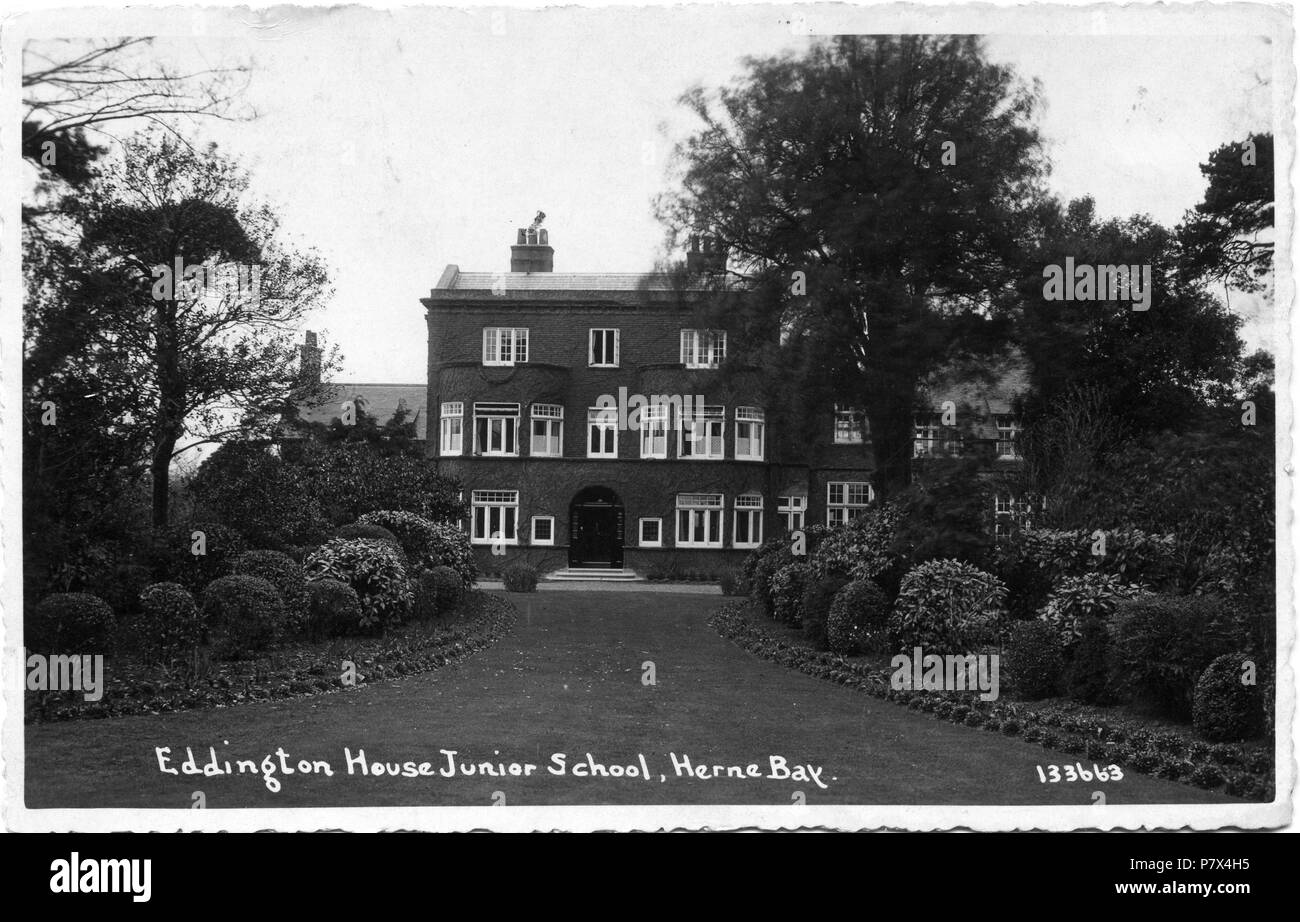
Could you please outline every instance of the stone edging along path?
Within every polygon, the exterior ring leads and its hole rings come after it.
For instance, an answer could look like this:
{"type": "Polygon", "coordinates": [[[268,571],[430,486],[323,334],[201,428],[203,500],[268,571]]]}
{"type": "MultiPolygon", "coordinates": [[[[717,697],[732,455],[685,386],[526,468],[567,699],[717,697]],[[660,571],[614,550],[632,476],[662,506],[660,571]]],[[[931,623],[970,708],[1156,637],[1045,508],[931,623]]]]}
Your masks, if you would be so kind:
{"type": "Polygon", "coordinates": [[[44,693],[45,701],[34,701],[34,692],[25,692],[27,723],[165,713],[213,707],[221,708],[259,701],[293,699],[342,691],[349,684],[353,687],[402,676],[412,676],[453,665],[497,642],[515,628],[516,610],[508,600],[479,591],[470,596],[480,610],[471,621],[381,637],[342,638],[327,644],[303,645],[277,651],[263,660],[213,664],[213,675],[201,682],[167,684],[156,670],[128,670],[124,676],[107,668],[102,700],[88,703],[76,693],[44,693]],[[344,659],[356,666],[352,683],[345,683],[340,667],[344,659]]]}
{"type": "Polygon", "coordinates": [[[942,719],[1011,736],[1058,751],[1079,755],[1103,765],[1118,764],[1124,769],[1213,790],[1252,801],[1272,801],[1274,794],[1272,751],[1235,744],[1208,744],[1184,739],[1180,734],[1118,727],[1034,707],[1031,703],[983,702],[974,693],[897,690],[890,686],[891,669],[881,670],[834,653],[821,652],[787,642],[764,630],[744,614],[745,601],[727,603],[709,617],[708,623],[717,633],[754,655],[823,680],[834,682],[942,719]]]}

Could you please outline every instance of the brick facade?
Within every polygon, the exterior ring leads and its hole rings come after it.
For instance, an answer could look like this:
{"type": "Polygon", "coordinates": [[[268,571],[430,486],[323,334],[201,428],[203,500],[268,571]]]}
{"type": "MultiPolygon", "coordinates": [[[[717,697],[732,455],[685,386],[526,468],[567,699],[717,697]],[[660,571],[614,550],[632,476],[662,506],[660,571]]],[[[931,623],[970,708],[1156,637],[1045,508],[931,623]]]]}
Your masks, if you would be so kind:
{"type": "MultiPolygon", "coordinates": [[[[641,572],[654,568],[719,572],[737,566],[750,548],[737,545],[736,516],[762,496],[762,537],[782,533],[787,518],[778,509],[782,497],[802,497],[805,525],[827,522],[828,483],[871,483],[870,443],[835,444],[831,409],[809,410],[824,419],[825,442],[798,446],[797,457],[772,457],[781,443],[770,415],[765,420],[763,460],[737,459],[737,407],[762,410],[742,374],[724,386],[714,371],[685,367],[681,353],[681,332],[699,327],[693,308],[704,289],[672,287],[654,276],[549,272],[465,273],[450,265],[424,303],[429,337],[426,453],[440,471],[461,481],[467,503],[477,495],[493,502],[517,493],[515,512],[483,510],[466,526],[477,532],[516,528],[516,538],[500,557],[486,544],[475,544],[485,570],[500,570],[503,561],[525,560],[548,572],[591,553],[591,541],[620,543],[622,566],[641,572]],[[588,411],[606,396],[617,401],[622,388],[627,395],[702,397],[704,405],[724,408],[722,459],[681,458],[676,418],[671,421],[664,458],[643,458],[638,429],[617,430],[617,458],[588,458],[588,411]],[[677,532],[678,496],[685,494],[722,495],[720,513],[703,512],[691,524],[720,539],[717,547],[682,547],[677,532]],[[561,457],[538,457],[531,452],[531,408],[536,404],[563,406],[561,457]],[[484,329],[527,330],[527,359],[504,365],[484,363],[484,329]],[[571,504],[592,487],[605,498],[611,490],[621,507],[621,538],[593,523],[604,513],[571,504]],[[596,329],[618,330],[618,367],[592,367],[590,331],[596,329]],[[444,452],[440,437],[442,408],[460,409],[461,452],[444,452]],[[515,423],[475,422],[476,403],[488,413],[519,404],[515,423]],[[554,519],[550,545],[532,542],[531,522],[537,515],[554,519]],[[642,519],[660,519],[659,547],[643,546],[640,529],[642,519]],[[485,455],[483,441],[515,451],[507,457],[485,455]]],[[[975,438],[997,440],[996,415],[1010,411],[1004,389],[954,391],[975,438]]],[[[513,246],[512,266],[549,266],[550,253],[513,246]]],[[[862,488],[836,488],[839,499],[861,499],[862,488]]],[[[504,348],[494,339],[495,358],[504,348]]]]}

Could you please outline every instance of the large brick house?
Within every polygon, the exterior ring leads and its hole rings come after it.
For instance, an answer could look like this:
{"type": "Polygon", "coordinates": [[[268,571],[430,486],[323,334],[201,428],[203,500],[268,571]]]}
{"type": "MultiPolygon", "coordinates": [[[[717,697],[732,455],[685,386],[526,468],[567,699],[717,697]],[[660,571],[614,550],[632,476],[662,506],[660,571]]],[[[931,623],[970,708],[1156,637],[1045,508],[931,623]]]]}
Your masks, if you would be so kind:
{"type": "MultiPolygon", "coordinates": [[[[795,446],[775,436],[776,421],[755,395],[761,392],[744,373],[723,378],[716,370],[728,351],[726,330],[700,328],[694,308],[713,286],[675,283],[657,274],[556,273],[547,231],[536,226],[519,230],[508,272],[468,272],[450,264],[423,303],[428,312],[427,453],[431,463],[463,484],[470,517],[466,524],[486,570],[500,570],[504,561],[525,560],[545,572],[599,568],[627,576],[652,570],[720,572],[732,568],[766,537],[816,522],[833,524],[855,517],[873,498],[870,446],[861,415],[851,408],[809,407],[823,437],[795,446]],[[660,404],[644,410],[638,401],[659,395],[660,404]]],[[[995,384],[953,386],[933,402],[938,415],[945,399],[954,399],[967,422],[965,438],[986,442],[994,467],[1015,462],[1015,427],[1010,403],[1023,381],[1014,371],[995,384]]],[[[916,451],[922,457],[942,453],[953,435],[938,416],[918,416],[916,451]]],[[[688,254],[688,269],[701,274],[717,268],[721,256],[706,245],[688,254]]],[[[1000,517],[1014,512],[1010,504],[995,510],[1000,517]]]]}

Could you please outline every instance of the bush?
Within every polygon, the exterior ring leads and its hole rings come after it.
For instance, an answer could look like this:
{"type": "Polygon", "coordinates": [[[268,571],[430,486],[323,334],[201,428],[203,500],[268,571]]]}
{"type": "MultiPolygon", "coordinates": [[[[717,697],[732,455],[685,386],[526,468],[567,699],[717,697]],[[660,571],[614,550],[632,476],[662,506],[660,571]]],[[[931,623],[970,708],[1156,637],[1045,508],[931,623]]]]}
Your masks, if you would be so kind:
{"type": "Polygon", "coordinates": [[[505,590],[512,592],[535,592],[538,581],[538,572],[534,567],[523,563],[514,563],[504,569],[502,576],[505,590]]]}
{"type": "Polygon", "coordinates": [[[762,546],[748,558],[742,572],[750,589],[751,596],[769,616],[773,615],[775,602],[773,595],[772,581],[779,570],[797,559],[790,551],[788,540],[782,540],[778,543],[762,546]]]}
{"type": "Polygon", "coordinates": [[[228,574],[235,559],[247,549],[244,539],[232,529],[216,523],[196,522],[164,529],[155,536],[150,552],[151,570],[156,581],[179,583],[196,594],[213,580],[228,574]],[[195,548],[201,549],[204,553],[194,554],[195,548]]]}
{"type": "Polygon", "coordinates": [[[343,526],[335,530],[333,537],[348,540],[373,540],[386,541],[395,547],[402,554],[403,560],[407,559],[405,550],[395,534],[382,526],[354,522],[343,526]]]}
{"type": "Polygon", "coordinates": [[[1135,528],[1105,529],[1106,555],[1092,554],[1095,539],[1093,531],[1085,529],[1067,530],[1025,528],[1019,532],[1016,542],[1019,552],[1035,565],[1049,574],[1055,582],[1067,576],[1078,576],[1092,572],[1109,574],[1129,583],[1138,582],[1158,587],[1164,587],[1177,576],[1177,547],[1174,536],[1151,534],[1135,528]]]}
{"type": "Polygon", "coordinates": [[[465,592],[465,587],[459,574],[448,566],[436,566],[420,576],[420,583],[430,596],[438,614],[443,615],[455,609],[461,602],[465,592]]]}
{"type": "Polygon", "coordinates": [[[203,617],[208,637],[218,658],[237,659],[268,648],[278,641],[283,634],[286,617],[283,603],[273,584],[264,579],[240,574],[221,577],[210,583],[203,593],[203,617]]]}
{"type": "Polygon", "coordinates": [[[805,636],[821,647],[827,644],[826,624],[830,609],[836,595],[849,581],[843,577],[829,576],[816,579],[809,579],[802,600],[802,624],[805,636]]]}
{"type": "Polygon", "coordinates": [[[1081,638],[1083,621],[1090,618],[1104,619],[1109,617],[1121,601],[1139,597],[1145,590],[1139,586],[1125,583],[1117,576],[1095,572],[1077,576],[1062,577],[1054,587],[1040,616],[1058,631],[1062,643],[1068,645],[1081,638]]]}
{"type": "Polygon", "coordinates": [[[1020,621],[1010,627],[1003,667],[1008,687],[1019,696],[1028,700],[1036,700],[1053,696],[1059,690],[1064,668],[1064,660],[1058,634],[1043,621],[1020,621]]]}
{"type": "Polygon", "coordinates": [[[113,611],[109,605],[97,596],[86,593],[60,593],[48,596],[36,606],[24,632],[24,645],[33,652],[72,655],[109,653],[113,649],[117,624],[113,611]]]}
{"type": "Polygon", "coordinates": [[[1252,658],[1242,653],[1230,653],[1215,658],[1200,675],[1194,691],[1193,724],[1197,733],[1205,739],[1218,742],[1236,741],[1256,737],[1261,731],[1264,706],[1259,684],[1243,684],[1243,663],[1252,658]]]}
{"type": "Polygon", "coordinates": [[[773,603],[773,617],[783,623],[795,626],[801,625],[801,606],[809,569],[807,562],[797,561],[785,565],[773,575],[771,583],[771,592],[773,603]]]}
{"type": "Polygon", "coordinates": [[[997,578],[973,566],[954,560],[933,560],[919,565],[908,572],[903,579],[890,622],[891,632],[897,648],[907,650],[919,646],[937,653],[955,653],[972,651],[994,640],[1000,620],[1004,613],[1005,587],[997,578]]]}
{"type": "Polygon", "coordinates": [[[413,600],[404,557],[399,547],[387,541],[367,539],[350,539],[334,538],[308,556],[304,570],[309,581],[327,577],[337,579],[350,585],[358,595],[362,606],[360,625],[363,629],[379,630],[399,622],[409,613],[413,600]]]}
{"type": "Polygon", "coordinates": [[[161,662],[168,663],[189,657],[203,641],[204,622],[192,594],[178,583],[153,583],[140,593],[140,609],[141,639],[147,653],[161,662]]]}
{"type": "MultiPolygon", "coordinates": [[[[748,586],[739,572],[727,572],[722,574],[719,580],[719,585],[723,595],[729,597],[748,595],[748,586]]],[[[653,570],[648,579],[655,579],[653,570]]]]}
{"type": "Polygon", "coordinates": [[[302,566],[285,553],[267,550],[256,550],[243,553],[233,563],[233,573],[257,577],[266,580],[275,586],[285,606],[287,632],[294,634],[300,633],[306,626],[306,583],[302,566]]]}
{"type": "Polygon", "coordinates": [[[358,524],[382,527],[394,535],[401,545],[413,569],[418,572],[432,569],[444,563],[437,553],[443,542],[436,523],[416,513],[398,510],[381,510],[364,514],[358,520],[358,524]]]}
{"type": "Polygon", "coordinates": [[[1121,603],[1110,620],[1109,670],[1113,687],[1129,699],[1146,699],[1182,719],[1191,717],[1195,687],[1202,671],[1217,657],[1235,650],[1239,641],[1240,618],[1226,600],[1215,596],[1179,596],[1151,595],[1121,603]]]}
{"type": "Polygon", "coordinates": [[[894,544],[903,513],[898,504],[886,503],[872,506],[863,514],[849,522],[829,530],[819,539],[815,548],[808,549],[811,573],[814,578],[836,576],[853,580],[874,579],[878,581],[899,568],[900,559],[894,550],[894,544]]]}
{"type": "Polygon", "coordinates": [[[313,639],[339,636],[356,632],[361,629],[363,610],[359,596],[351,586],[339,580],[327,577],[315,580],[307,584],[307,635],[313,639]]]}
{"type": "Polygon", "coordinates": [[[1065,688],[1070,697],[1082,702],[1092,704],[1104,704],[1113,703],[1107,672],[1108,637],[1105,622],[1100,616],[1083,617],[1079,640],[1073,645],[1065,675],[1065,688]]]}
{"type": "Polygon", "coordinates": [[[851,655],[883,649],[886,645],[889,616],[889,601],[887,595],[873,580],[854,580],[845,584],[834,596],[826,620],[826,637],[829,648],[836,653],[851,655]]]}
{"type": "Polygon", "coordinates": [[[465,588],[472,587],[478,579],[477,566],[468,533],[457,528],[451,524],[433,521],[432,528],[428,533],[430,558],[437,558],[443,566],[449,567],[459,575],[465,588]]]}

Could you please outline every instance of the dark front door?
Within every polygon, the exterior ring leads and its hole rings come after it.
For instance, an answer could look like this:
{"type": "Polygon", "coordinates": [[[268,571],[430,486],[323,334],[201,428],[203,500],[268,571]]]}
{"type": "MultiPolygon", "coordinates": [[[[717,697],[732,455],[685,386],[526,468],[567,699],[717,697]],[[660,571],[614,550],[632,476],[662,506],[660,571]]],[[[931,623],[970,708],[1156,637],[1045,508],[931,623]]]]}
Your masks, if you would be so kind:
{"type": "Polygon", "coordinates": [[[623,520],[623,507],[613,492],[596,487],[579,494],[570,508],[570,547],[569,562],[571,567],[597,567],[622,568],[623,520]]]}

